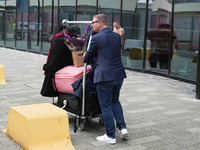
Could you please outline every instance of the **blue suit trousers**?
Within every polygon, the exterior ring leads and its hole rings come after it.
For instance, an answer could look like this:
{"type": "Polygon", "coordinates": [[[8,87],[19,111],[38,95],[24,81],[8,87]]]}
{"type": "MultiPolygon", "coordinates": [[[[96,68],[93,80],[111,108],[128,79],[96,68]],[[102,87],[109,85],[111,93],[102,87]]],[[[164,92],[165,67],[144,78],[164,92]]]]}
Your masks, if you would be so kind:
{"type": "Polygon", "coordinates": [[[100,105],[102,110],[102,114],[107,136],[111,138],[115,138],[115,121],[113,120],[116,120],[116,125],[120,130],[126,128],[126,125],[124,119],[123,112],[121,104],[119,100],[120,90],[123,83],[123,79],[119,79],[121,80],[115,80],[111,81],[101,82],[97,83],[97,84],[96,88],[100,105]]]}

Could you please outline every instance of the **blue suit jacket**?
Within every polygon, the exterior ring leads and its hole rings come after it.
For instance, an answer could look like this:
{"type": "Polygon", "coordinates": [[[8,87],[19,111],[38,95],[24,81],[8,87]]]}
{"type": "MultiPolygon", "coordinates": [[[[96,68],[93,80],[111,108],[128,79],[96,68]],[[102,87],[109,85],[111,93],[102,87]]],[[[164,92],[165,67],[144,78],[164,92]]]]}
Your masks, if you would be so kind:
{"type": "Polygon", "coordinates": [[[121,59],[121,39],[119,34],[114,32],[108,28],[104,28],[97,34],[93,35],[90,45],[89,49],[86,53],[84,59],[84,63],[88,62],[92,59],[95,58],[94,67],[94,83],[102,82],[104,81],[108,81],[126,78],[126,74],[121,59]]]}

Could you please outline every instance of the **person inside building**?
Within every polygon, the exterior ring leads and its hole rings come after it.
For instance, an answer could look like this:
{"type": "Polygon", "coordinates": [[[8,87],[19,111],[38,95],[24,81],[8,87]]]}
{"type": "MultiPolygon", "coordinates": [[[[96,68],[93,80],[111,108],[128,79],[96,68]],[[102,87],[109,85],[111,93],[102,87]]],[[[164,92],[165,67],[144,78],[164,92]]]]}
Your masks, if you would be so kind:
{"type": "Polygon", "coordinates": [[[118,21],[114,21],[113,24],[113,32],[115,32],[119,34],[121,39],[121,46],[123,43],[123,38],[125,31],[121,26],[118,21]]]}
{"type": "Polygon", "coordinates": [[[104,124],[106,132],[103,136],[97,136],[97,141],[104,143],[115,144],[116,142],[115,127],[115,123],[114,118],[116,121],[116,125],[119,130],[119,133],[122,139],[128,139],[128,133],[125,122],[123,114],[123,110],[121,104],[119,100],[120,90],[122,86],[124,78],[126,78],[125,70],[121,60],[121,39],[119,35],[108,28],[107,21],[107,16],[103,14],[98,14],[93,17],[92,25],[93,29],[97,34],[93,35],[88,51],[84,55],[84,62],[87,63],[94,58],[96,58],[94,64],[93,63],[94,69],[94,78],[93,80],[96,85],[96,89],[98,96],[99,102],[101,107],[104,124]]]}

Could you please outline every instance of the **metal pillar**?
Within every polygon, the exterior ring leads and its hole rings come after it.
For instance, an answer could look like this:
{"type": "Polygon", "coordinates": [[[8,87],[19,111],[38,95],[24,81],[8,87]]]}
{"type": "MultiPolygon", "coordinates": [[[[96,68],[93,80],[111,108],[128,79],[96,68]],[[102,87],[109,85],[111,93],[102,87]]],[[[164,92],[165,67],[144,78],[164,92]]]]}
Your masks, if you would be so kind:
{"type": "Polygon", "coordinates": [[[200,99],[200,32],[199,34],[199,45],[198,50],[197,63],[197,72],[196,85],[196,98],[199,99],[200,99]]]}

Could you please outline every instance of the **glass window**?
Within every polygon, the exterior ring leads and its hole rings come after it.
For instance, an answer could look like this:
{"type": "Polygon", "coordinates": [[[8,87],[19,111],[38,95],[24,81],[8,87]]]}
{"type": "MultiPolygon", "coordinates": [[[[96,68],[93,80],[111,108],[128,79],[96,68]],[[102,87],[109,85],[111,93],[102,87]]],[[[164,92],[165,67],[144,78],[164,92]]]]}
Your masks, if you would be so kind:
{"type": "Polygon", "coordinates": [[[28,0],[17,0],[17,23],[15,29],[16,27],[16,32],[15,37],[17,41],[16,46],[17,48],[25,50],[27,49],[27,41],[28,33],[27,35],[28,31],[28,0]]]}
{"type": "Polygon", "coordinates": [[[60,0],[56,0],[52,1],[54,2],[53,6],[54,4],[54,7],[52,11],[53,17],[52,15],[52,20],[51,33],[53,33],[53,29],[58,25],[58,1],[60,0]]]}
{"type": "Polygon", "coordinates": [[[28,44],[28,48],[33,51],[40,52],[41,50],[41,32],[42,16],[42,0],[37,0],[39,1],[34,0],[30,0],[29,13],[29,33],[28,44]]]}
{"type": "Polygon", "coordinates": [[[196,81],[197,67],[197,57],[198,53],[199,37],[199,32],[200,16],[198,12],[200,6],[200,2],[194,4],[189,2],[187,3],[179,2],[181,3],[175,4],[174,15],[174,29],[177,34],[177,38],[175,42],[176,46],[175,45],[176,55],[177,56],[172,59],[171,70],[171,74],[179,77],[196,81]]]}
{"type": "Polygon", "coordinates": [[[189,3],[200,2],[199,0],[174,0],[175,4],[182,3],[189,3]]]}
{"type": "Polygon", "coordinates": [[[94,0],[78,0],[77,13],[77,20],[88,21],[92,20],[94,15],[96,15],[96,1],[94,0]]]}
{"type": "Polygon", "coordinates": [[[15,47],[15,38],[16,34],[15,36],[16,24],[16,0],[9,0],[11,1],[7,1],[6,4],[6,38],[5,36],[6,40],[6,46],[9,47],[15,47]]]}
{"type": "Polygon", "coordinates": [[[148,28],[147,37],[151,44],[150,49],[147,49],[147,53],[149,57],[146,60],[146,69],[149,70],[161,73],[168,74],[169,65],[169,61],[173,60],[176,58],[172,56],[174,49],[175,40],[177,37],[175,31],[173,34],[173,40],[172,38],[173,46],[173,50],[171,50],[170,45],[170,32],[171,27],[170,23],[171,19],[171,14],[172,4],[167,0],[157,0],[152,2],[152,6],[150,3],[151,8],[151,12],[149,13],[149,17],[148,28]]]}
{"type": "MultiPolygon", "coordinates": [[[[59,3],[59,16],[58,23],[59,25],[63,23],[61,22],[65,19],[67,19],[69,21],[75,21],[76,19],[76,0],[60,0],[59,3]]],[[[67,26],[72,26],[71,24],[67,26]]]]}
{"type": "Polygon", "coordinates": [[[53,32],[52,29],[53,31],[53,22],[54,20],[55,19],[57,20],[57,14],[53,14],[54,9],[53,8],[52,4],[52,0],[45,0],[44,3],[42,17],[43,15],[42,20],[43,18],[42,23],[42,31],[43,29],[42,36],[42,51],[44,52],[48,52],[49,50],[50,43],[49,38],[53,32]],[[53,15],[54,16],[55,15],[55,17],[56,18],[54,18],[51,16],[53,15]]]}
{"type": "Polygon", "coordinates": [[[108,19],[108,24],[111,29],[113,24],[113,23],[115,20],[120,22],[120,8],[121,0],[98,0],[98,12],[99,14],[103,14],[107,15],[108,19]]]}
{"type": "Polygon", "coordinates": [[[50,43],[49,38],[53,32],[53,30],[58,23],[58,10],[56,9],[58,4],[58,0],[53,1],[51,0],[46,0],[44,1],[43,12],[43,22],[42,20],[43,26],[42,41],[43,41],[42,50],[44,52],[48,52],[50,47],[50,43]],[[54,9],[54,5],[55,3],[55,7],[54,9]]]}
{"type": "Polygon", "coordinates": [[[63,19],[68,19],[70,21],[74,21],[75,19],[75,17],[76,13],[75,15],[76,0],[60,0],[59,7],[59,24],[61,24],[63,19]]]}
{"type": "Polygon", "coordinates": [[[122,15],[122,26],[125,30],[124,40],[122,54],[122,60],[125,67],[135,68],[140,69],[142,69],[143,59],[143,50],[144,36],[145,18],[145,14],[146,2],[142,1],[132,0],[123,0],[122,15]]]}
{"type": "Polygon", "coordinates": [[[5,19],[5,1],[0,1],[0,27],[1,25],[0,32],[0,45],[4,45],[5,33],[5,24],[6,26],[5,22],[6,24],[5,19]]]}
{"type": "MultiPolygon", "coordinates": [[[[80,21],[90,21],[92,20],[94,15],[96,15],[96,0],[78,0],[77,13],[77,20],[80,21]]],[[[87,24],[79,24],[76,26],[80,27],[81,33],[80,37],[82,35],[83,35],[85,30],[87,26],[87,24]]]]}

